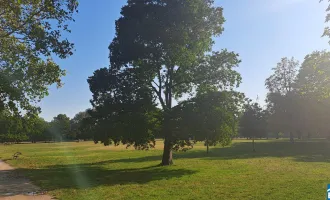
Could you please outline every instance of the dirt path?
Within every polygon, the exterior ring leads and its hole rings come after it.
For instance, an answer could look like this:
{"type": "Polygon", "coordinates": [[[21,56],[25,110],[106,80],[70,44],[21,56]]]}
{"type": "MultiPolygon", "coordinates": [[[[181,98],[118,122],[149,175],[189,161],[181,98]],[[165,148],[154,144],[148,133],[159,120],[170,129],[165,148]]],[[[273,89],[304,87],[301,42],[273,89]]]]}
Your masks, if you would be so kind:
{"type": "Polygon", "coordinates": [[[42,195],[36,194],[41,191],[40,190],[39,188],[34,185],[25,178],[19,175],[11,166],[0,160],[0,200],[49,200],[53,199],[50,196],[46,195],[42,195]]]}

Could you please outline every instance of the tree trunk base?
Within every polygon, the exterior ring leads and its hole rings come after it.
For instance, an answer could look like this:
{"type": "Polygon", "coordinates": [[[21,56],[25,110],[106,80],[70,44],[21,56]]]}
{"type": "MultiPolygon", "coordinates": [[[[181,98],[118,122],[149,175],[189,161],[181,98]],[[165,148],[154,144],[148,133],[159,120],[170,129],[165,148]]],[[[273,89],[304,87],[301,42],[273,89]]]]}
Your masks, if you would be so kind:
{"type": "Polygon", "coordinates": [[[164,166],[168,166],[173,164],[172,151],[172,147],[170,141],[167,140],[169,139],[165,139],[164,145],[164,149],[163,154],[161,165],[164,166]]]}
{"type": "Polygon", "coordinates": [[[160,163],[160,166],[168,166],[173,165],[173,161],[167,161],[169,162],[164,162],[160,163]]]}
{"type": "Polygon", "coordinates": [[[207,142],[207,154],[209,154],[209,144],[207,142]]]}

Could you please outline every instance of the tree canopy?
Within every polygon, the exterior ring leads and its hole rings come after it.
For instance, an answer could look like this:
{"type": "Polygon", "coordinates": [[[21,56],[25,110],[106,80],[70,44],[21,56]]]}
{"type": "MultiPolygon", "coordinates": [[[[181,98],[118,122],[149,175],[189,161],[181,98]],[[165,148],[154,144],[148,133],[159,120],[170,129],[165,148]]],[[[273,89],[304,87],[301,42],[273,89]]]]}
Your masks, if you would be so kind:
{"type": "Polygon", "coordinates": [[[90,139],[93,137],[88,137],[88,135],[82,127],[85,125],[83,124],[88,122],[85,119],[89,118],[90,116],[87,109],[86,111],[85,111],[81,112],[80,112],[75,115],[70,121],[70,130],[71,138],[73,139],[77,138],[78,139],[90,139]]]}
{"type": "Polygon", "coordinates": [[[244,107],[244,111],[243,114],[240,119],[240,123],[239,128],[240,126],[240,132],[241,136],[249,138],[263,138],[267,137],[267,131],[268,133],[267,126],[267,111],[263,109],[262,108],[258,103],[254,102],[254,103],[249,100],[248,100],[244,107]]]}
{"type": "MultiPolygon", "coordinates": [[[[223,92],[208,90],[206,91],[199,91],[195,97],[185,101],[181,104],[173,108],[173,114],[171,125],[173,134],[177,135],[177,138],[185,138],[185,142],[177,143],[182,146],[188,148],[198,141],[203,141],[207,147],[207,153],[210,145],[214,146],[218,144],[225,146],[230,144],[233,137],[237,136],[239,115],[242,104],[243,94],[235,92],[221,91],[223,92]],[[193,143],[190,143],[192,139],[193,143]]],[[[179,148],[178,144],[175,148],[179,148]]]]}
{"type": "Polygon", "coordinates": [[[60,114],[56,116],[55,116],[51,122],[50,125],[50,129],[53,139],[60,141],[67,139],[75,139],[75,138],[72,134],[71,136],[70,122],[70,118],[68,117],[64,114],[60,114]]]}
{"type": "Polygon", "coordinates": [[[271,113],[270,118],[270,123],[272,123],[274,128],[278,129],[278,128],[285,132],[289,132],[291,141],[293,142],[294,121],[295,109],[296,104],[295,103],[295,84],[299,62],[294,59],[282,58],[275,68],[273,68],[274,73],[270,77],[266,79],[266,86],[269,91],[267,95],[268,111],[271,113]]]}

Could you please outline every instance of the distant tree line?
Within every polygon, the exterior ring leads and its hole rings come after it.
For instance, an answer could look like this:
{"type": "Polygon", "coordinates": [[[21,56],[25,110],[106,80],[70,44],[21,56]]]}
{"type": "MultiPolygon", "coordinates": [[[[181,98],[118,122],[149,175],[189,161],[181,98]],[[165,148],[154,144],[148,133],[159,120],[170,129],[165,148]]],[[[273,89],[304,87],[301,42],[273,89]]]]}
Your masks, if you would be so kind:
{"type": "Polygon", "coordinates": [[[258,103],[254,103],[250,100],[246,101],[240,122],[240,136],[250,138],[266,138],[271,135],[278,138],[280,135],[287,135],[294,144],[294,138],[303,139],[314,137],[330,138],[330,125],[329,127],[330,116],[330,52],[324,51],[316,51],[306,56],[301,66],[298,61],[293,58],[282,58],[280,62],[273,69],[273,73],[270,77],[266,79],[265,84],[268,91],[266,99],[266,105],[262,108],[258,103]]]}
{"type": "Polygon", "coordinates": [[[91,140],[94,136],[85,128],[87,123],[86,124],[84,120],[88,117],[87,111],[81,112],[75,115],[75,117],[71,119],[64,114],[60,114],[53,118],[52,122],[47,122],[42,118],[36,115],[31,115],[27,114],[23,116],[19,115],[15,115],[8,111],[4,111],[0,113],[0,142],[4,142],[17,143],[30,141],[30,142],[34,143],[42,141],[45,142],[58,142],[62,141],[85,140],[91,140]]]}
{"type": "Polygon", "coordinates": [[[330,53],[326,51],[315,51],[305,57],[304,61],[301,65],[293,58],[283,58],[273,70],[275,72],[266,81],[266,86],[269,90],[266,101],[267,101],[267,110],[269,114],[269,129],[274,132],[279,132],[288,133],[291,142],[293,143],[295,138],[300,138],[319,137],[330,138],[330,125],[329,127],[330,114],[330,53]]]}

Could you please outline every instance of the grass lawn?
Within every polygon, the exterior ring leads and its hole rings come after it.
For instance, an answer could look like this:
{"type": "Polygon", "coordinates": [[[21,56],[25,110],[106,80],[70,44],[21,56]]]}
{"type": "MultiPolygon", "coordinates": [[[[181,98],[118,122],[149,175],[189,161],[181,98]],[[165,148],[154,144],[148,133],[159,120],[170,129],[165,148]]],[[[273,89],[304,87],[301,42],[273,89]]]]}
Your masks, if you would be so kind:
{"type": "Polygon", "coordinates": [[[263,199],[324,200],[326,195],[326,187],[330,180],[330,143],[322,140],[304,141],[299,141],[292,145],[287,141],[259,140],[256,144],[256,153],[252,153],[252,145],[250,141],[242,140],[236,140],[231,147],[219,148],[214,146],[207,156],[205,147],[201,144],[196,145],[193,151],[174,153],[174,166],[164,167],[156,166],[161,162],[162,142],[159,141],[156,149],[148,151],[138,151],[131,149],[126,150],[124,146],[114,147],[105,147],[101,145],[96,145],[91,142],[46,144],[27,144],[0,146],[0,158],[15,167],[35,184],[59,199],[128,199],[132,200],[141,199],[213,199],[217,200],[222,199],[263,199]],[[17,150],[24,154],[17,160],[10,159],[17,150]]]}

